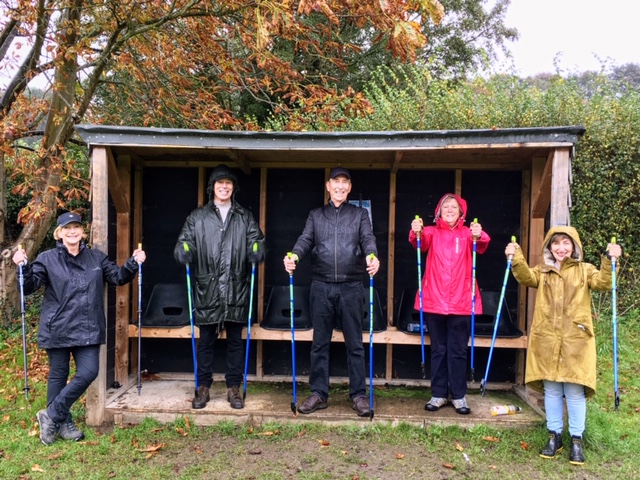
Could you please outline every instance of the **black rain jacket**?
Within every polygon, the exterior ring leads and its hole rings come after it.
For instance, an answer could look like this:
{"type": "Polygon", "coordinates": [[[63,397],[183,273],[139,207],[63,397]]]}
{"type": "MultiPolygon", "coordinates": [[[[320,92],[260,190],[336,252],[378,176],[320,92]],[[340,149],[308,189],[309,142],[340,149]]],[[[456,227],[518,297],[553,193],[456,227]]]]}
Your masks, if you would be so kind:
{"type": "Polygon", "coordinates": [[[303,232],[297,241],[292,251],[301,259],[311,251],[313,279],[325,282],[343,282],[362,281],[363,276],[366,272],[366,256],[372,253],[378,257],[375,238],[367,210],[345,202],[336,208],[330,201],[326,206],[312,210],[309,214],[303,232]]]}
{"type": "Polygon", "coordinates": [[[184,249],[183,242],[187,242],[192,259],[190,266],[195,279],[194,300],[194,320],[197,325],[221,325],[226,321],[246,323],[248,318],[249,282],[251,271],[251,263],[247,257],[256,241],[260,250],[265,251],[264,236],[250,211],[233,201],[224,223],[213,201],[209,201],[206,205],[191,212],[182,229],[174,250],[174,258],[179,261],[179,252],[184,249]]]}
{"type": "Polygon", "coordinates": [[[129,258],[124,266],[120,267],[101,251],[91,249],[82,243],[79,254],[73,257],[59,240],[56,248],[40,253],[34,262],[23,266],[24,286],[25,295],[35,292],[40,286],[45,286],[38,337],[38,346],[43,349],[64,348],[104,344],[106,339],[106,324],[103,300],[105,282],[119,286],[130,282],[135,276],[138,266],[133,257],[129,258]]]}

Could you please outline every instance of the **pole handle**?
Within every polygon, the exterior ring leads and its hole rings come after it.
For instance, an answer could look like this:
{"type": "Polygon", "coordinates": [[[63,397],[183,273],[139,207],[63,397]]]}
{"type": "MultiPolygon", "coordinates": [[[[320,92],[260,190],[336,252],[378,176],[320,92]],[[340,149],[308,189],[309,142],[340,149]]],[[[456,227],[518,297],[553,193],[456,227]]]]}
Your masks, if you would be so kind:
{"type": "Polygon", "coordinates": [[[256,242],[255,241],[252,248],[254,253],[258,251],[258,243],[256,242]]]}
{"type": "Polygon", "coordinates": [[[616,244],[616,238],[614,235],[611,239],[611,242],[609,243],[616,244]]]}
{"type": "Polygon", "coordinates": [[[185,252],[189,252],[189,247],[187,243],[185,242],[183,242],[183,248],[185,252]]]}

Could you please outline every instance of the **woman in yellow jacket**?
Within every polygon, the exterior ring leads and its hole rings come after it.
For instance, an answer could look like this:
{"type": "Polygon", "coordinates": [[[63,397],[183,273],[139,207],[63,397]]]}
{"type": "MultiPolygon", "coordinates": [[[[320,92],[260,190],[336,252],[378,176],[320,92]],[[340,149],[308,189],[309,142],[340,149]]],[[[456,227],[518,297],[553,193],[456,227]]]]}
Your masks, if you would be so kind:
{"type": "Polygon", "coordinates": [[[542,263],[532,268],[527,263],[518,244],[510,242],[505,251],[506,256],[513,255],[512,272],[518,283],[537,289],[533,321],[530,327],[526,366],[525,383],[531,388],[544,394],[547,426],[549,433],[549,442],[540,452],[541,458],[552,458],[562,449],[563,411],[563,395],[566,400],[571,447],[569,458],[571,464],[582,465],[585,459],[582,449],[582,439],[586,418],[586,399],[596,392],[596,346],[592,321],[590,290],[611,290],[611,258],[619,258],[621,251],[620,245],[611,244],[607,246],[607,256],[602,257],[600,271],[594,265],[585,262],[581,241],[575,228],[569,226],[551,227],[543,242],[542,263]]]}

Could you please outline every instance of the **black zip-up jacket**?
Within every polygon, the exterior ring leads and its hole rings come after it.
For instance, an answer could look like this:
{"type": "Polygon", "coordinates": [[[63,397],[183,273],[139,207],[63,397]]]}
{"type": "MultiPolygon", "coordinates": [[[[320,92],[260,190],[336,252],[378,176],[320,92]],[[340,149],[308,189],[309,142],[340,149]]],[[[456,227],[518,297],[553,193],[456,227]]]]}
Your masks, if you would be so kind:
{"type": "Polygon", "coordinates": [[[328,282],[341,282],[362,281],[363,276],[366,272],[366,257],[372,253],[377,257],[378,255],[375,238],[367,210],[345,202],[336,208],[331,201],[327,205],[313,210],[309,213],[304,230],[292,250],[301,259],[311,251],[313,279],[328,282]]]}
{"type": "Polygon", "coordinates": [[[258,242],[260,251],[265,251],[264,236],[250,211],[233,201],[224,223],[217,207],[211,200],[207,205],[192,211],[186,220],[174,249],[174,256],[179,262],[179,254],[186,241],[193,259],[190,266],[195,279],[195,284],[193,296],[195,322],[199,325],[221,325],[226,321],[247,323],[251,266],[248,256],[254,243],[258,242]]]}
{"type": "MultiPolygon", "coordinates": [[[[24,286],[25,295],[32,293],[42,286],[45,286],[38,337],[39,348],[47,349],[104,344],[106,339],[105,331],[106,325],[103,302],[105,282],[119,286],[130,282],[137,272],[138,266],[133,257],[129,258],[124,266],[120,267],[101,251],[91,249],[82,244],[79,254],[72,257],[62,242],[58,241],[57,247],[40,253],[34,262],[23,266],[24,286]]],[[[20,277],[18,268],[18,283],[20,277]]]]}

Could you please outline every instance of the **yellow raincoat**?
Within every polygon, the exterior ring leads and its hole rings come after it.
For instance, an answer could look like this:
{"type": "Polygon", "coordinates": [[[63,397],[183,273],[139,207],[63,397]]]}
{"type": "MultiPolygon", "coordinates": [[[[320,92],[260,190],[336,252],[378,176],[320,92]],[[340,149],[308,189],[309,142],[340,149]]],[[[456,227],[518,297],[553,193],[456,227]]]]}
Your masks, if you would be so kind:
{"type": "Polygon", "coordinates": [[[583,248],[576,229],[568,226],[550,228],[543,242],[543,263],[533,268],[529,267],[520,249],[516,251],[512,263],[512,273],[520,284],[537,289],[533,321],[530,327],[526,365],[525,383],[534,390],[543,392],[543,380],[580,384],[585,386],[585,394],[588,398],[596,392],[596,345],[592,320],[590,290],[607,290],[612,288],[611,261],[605,255],[601,259],[602,270],[598,270],[594,265],[583,262],[583,248]],[[574,248],[571,258],[566,258],[558,269],[550,247],[550,240],[555,233],[564,233],[573,240],[574,248]]]}

